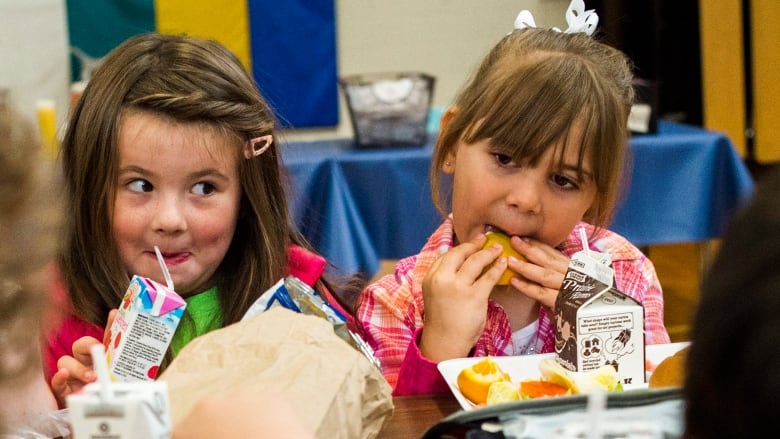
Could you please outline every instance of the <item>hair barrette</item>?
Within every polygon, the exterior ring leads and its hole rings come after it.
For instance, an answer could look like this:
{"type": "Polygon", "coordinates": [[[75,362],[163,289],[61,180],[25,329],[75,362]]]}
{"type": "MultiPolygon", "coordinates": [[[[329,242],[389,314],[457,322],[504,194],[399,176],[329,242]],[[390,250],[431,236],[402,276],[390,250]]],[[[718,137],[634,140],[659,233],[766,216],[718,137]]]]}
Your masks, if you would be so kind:
{"type": "MultiPolygon", "coordinates": [[[[572,0],[570,3],[565,15],[568,27],[563,33],[585,33],[590,36],[595,32],[599,19],[594,10],[585,10],[585,5],[583,0],[572,0]]],[[[518,15],[514,23],[514,29],[535,28],[536,26],[534,18],[530,11],[526,10],[522,10],[518,15]]],[[[552,31],[562,32],[559,28],[553,26],[552,31]]]]}
{"type": "Polygon", "coordinates": [[[244,150],[244,155],[246,159],[250,159],[258,156],[262,154],[270,147],[274,140],[272,135],[268,135],[260,136],[249,140],[246,142],[244,150]]]}

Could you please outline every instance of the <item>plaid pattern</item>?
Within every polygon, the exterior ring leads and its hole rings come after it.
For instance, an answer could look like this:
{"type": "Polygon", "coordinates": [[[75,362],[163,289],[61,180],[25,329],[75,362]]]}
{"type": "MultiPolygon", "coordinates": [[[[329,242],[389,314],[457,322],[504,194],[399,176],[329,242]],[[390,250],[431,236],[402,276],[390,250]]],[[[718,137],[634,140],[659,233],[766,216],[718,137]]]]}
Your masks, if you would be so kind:
{"type": "MultiPolygon", "coordinates": [[[[393,274],[386,275],[366,288],[362,293],[358,304],[357,317],[364,337],[374,350],[382,365],[384,375],[393,388],[395,395],[447,392],[448,388],[438,371],[436,364],[421,355],[416,342],[423,325],[424,311],[422,280],[434,261],[453,246],[453,232],[451,219],[447,219],[432,235],[419,254],[399,260],[393,274]]],[[[568,258],[581,249],[578,229],[584,226],[590,239],[589,245],[592,250],[611,254],[617,289],[641,302],[645,309],[645,344],[669,343],[670,339],[664,325],[662,290],[652,262],[638,249],[617,233],[602,229],[594,237],[595,227],[581,222],[559,248],[568,258]]],[[[488,305],[486,328],[474,348],[473,356],[492,356],[515,355],[508,317],[503,309],[491,301],[488,305]]],[[[539,314],[539,324],[537,344],[542,346],[541,353],[554,351],[555,326],[543,308],[539,314]]]]}

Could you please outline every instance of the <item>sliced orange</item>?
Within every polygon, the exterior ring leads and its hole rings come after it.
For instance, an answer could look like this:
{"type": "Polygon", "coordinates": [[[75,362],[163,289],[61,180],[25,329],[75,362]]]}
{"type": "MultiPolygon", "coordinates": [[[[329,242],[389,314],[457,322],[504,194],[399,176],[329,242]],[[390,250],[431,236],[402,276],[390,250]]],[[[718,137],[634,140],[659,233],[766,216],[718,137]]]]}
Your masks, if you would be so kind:
{"type": "MultiPolygon", "coordinates": [[[[488,231],[486,234],[487,240],[482,249],[486,249],[497,243],[503,248],[501,255],[503,257],[508,257],[512,256],[520,260],[524,261],[527,259],[513,249],[510,243],[510,237],[503,233],[495,231],[488,231]]],[[[515,272],[509,269],[507,269],[502,275],[496,285],[508,285],[512,277],[518,277],[519,275],[515,272]]]]}
{"type": "Polygon", "coordinates": [[[511,381],[509,375],[505,373],[491,357],[485,357],[485,358],[461,370],[457,378],[457,384],[462,394],[473,403],[478,404],[485,404],[487,399],[488,392],[491,384],[500,381],[511,381]]]}
{"type": "Polygon", "coordinates": [[[539,380],[531,380],[527,381],[520,382],[520,393],[523,398],[535,398],[547,396],[560,396],[567,395],[571,393],[570,389],[558,384],[549,381],[539,380]]]}

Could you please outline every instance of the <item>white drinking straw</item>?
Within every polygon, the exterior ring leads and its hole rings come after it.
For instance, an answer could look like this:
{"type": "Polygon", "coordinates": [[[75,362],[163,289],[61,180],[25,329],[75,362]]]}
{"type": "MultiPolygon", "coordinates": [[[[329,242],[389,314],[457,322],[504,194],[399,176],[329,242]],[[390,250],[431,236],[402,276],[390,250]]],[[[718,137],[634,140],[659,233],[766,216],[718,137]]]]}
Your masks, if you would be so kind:
{"type": "Polygon", "coordinates": [[[584,227],[580,227],[579,230],[580,239],[583,247],[584,252],[585,250],[586,255],[591,256],[586,232],[584,227]]]}
{"type": "Polygon", "coordinates": [[[93,363],[93,367],[97,376],[97,382],[99,386],[101,400],[106,401],[113,397],[113,393],[110,386],[111,381],[103,345],[99,343],[94,345],[90,349],[90,351],[93,363]]]}
{"type": "Polygon", "coordinates": [[[173,282],[169,272],[163,258],[158,246],[155,245],[154,247],[157,258],[162,270],[167,286],[170,291],[175,291],[173,282]]]}
{"type": "Polygon", "coordinates": [[[604,433],[603,429],[604,415],[607,405],[607,394],[603,389],[596,387],[589,392],[587,399],[587,412],[590,423],[590,430],[589,439],[603,439],[604,433]]]}

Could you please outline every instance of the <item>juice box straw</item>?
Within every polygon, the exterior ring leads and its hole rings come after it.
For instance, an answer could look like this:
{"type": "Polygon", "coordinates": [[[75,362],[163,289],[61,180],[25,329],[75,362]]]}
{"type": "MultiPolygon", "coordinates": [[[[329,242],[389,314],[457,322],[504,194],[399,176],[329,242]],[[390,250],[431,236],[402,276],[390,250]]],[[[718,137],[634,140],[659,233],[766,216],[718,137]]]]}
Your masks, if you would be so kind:
{"type": "Polygon", "coordinates": [[[154,247],[157,258],[162,270],[167,286],[171,291],[175,291],[173,282],[171,277],[158,246],[155,245],[154,247]]]}
{"type": "Polygon", "coordinates": [[[102,401],[107,401],[113,397],[113,393],[110,386],[111,380],[109,373],[107,361],[103,345],[98,343],[92,346],[90,349],[94,369],[97,376],[97,380],[100,390],[100,397],[102,401]]]}

